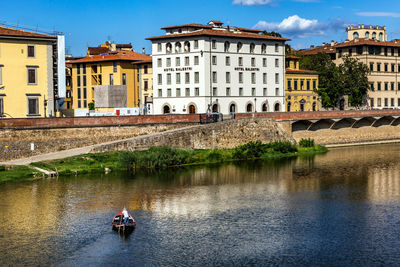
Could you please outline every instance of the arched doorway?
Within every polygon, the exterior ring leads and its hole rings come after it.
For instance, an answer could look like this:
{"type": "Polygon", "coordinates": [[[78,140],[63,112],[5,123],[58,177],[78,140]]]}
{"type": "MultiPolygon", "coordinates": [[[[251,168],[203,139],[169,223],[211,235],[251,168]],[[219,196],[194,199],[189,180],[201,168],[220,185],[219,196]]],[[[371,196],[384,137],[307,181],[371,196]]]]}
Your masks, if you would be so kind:
{"type": "Polygon", "coordinates": [[[212,112],[215,113],[219,112],[218,111],[218,104],[213,104],[212,108],[212,112]]]}
{"type": "Polygon", "coordinates": [[[166,104],[163,108],[163,114],[169,114],[170,112],[170,107],[167,105],[166,104]]]}
{"type": "Polygon", "coordinates": [[[196,113],[196,109],[194,105],[192,103],[190,106],[189,104],[188,111],[189,109],[189,114],[195,114],[196,113]]]}
{"type": "Polygon", "coordinates": [[[305,101],[303,98],[302,101],[301,99],[299,103],[300,105],[300,112],[304,112],[305,108],[305,101]]]}
{"type": "Polygon", "coordinates": [[[291,112],[291,103],[290,100],[287,104],[287,112],[291,112]]]}
{"type": "Polygon", "coordinates": [[[235,113],[236,111],[236,105],[235,104],[231,104],[229,108],[229,112],[231,113],[235,113]]]}
{"type": "Polygon", "coordinates": [[[275,112],[279,112],[280,110],[280,104],[278,103],[277,102],[274,106],[274,110],[275,112]]]}
{"type": "Polygon", "coordinates": [[[263,103],[262,108],[262,112],[267,112],[268,111],[268,107],[266,103],[263,103]]]}
{"type": "Polygon", "coordinates": [[[316,104],[314,101],[312,105],[312,110],[315,111],[316,111],[316,104]]]}
{"type": "Polygon", "coordinates": [[[246,107],[246,112],[252,112],[253,110],[253,105],[250,103],[248,103],[246,107]]]}

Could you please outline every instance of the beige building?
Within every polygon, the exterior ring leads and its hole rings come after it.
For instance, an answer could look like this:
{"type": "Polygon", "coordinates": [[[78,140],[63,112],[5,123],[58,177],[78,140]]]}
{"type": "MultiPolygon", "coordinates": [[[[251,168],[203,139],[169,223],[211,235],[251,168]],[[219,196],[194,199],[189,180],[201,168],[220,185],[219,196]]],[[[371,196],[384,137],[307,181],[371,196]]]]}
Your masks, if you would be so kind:
{"type": "Polygon", "coordinates": [[[355,58],[369,67],[371,72],[368,76],[370,87],[366,101],[366,107],[379,109],[388,108],[400,108],[400,64],[399,60],[400,52],[400,40],[396,39],[391,41],[387,41],[386,32],[386,28],[377,26],[375,27],[370,26],[366,27],[361,25],[357,27],[351,26],[347,29],[349,39],[342,43],[338,43],[332,42],[308,49],[300,50],[302,54],[307,55],[316,54],[321,52],[329,54],[336,64],[342,63],[345,55],[355,58]],[[365,38],[367,33],[370,34],[371,37],[365,38]]]}
{"type": "Polygon", "coordinates": [[[137,78],[139,89],[139,104],[142,114],[153,114],[153,80],[152,63],[152,59],[150,56],[148,59],[136,62],[133,63],[137,73],[137,78]]]}

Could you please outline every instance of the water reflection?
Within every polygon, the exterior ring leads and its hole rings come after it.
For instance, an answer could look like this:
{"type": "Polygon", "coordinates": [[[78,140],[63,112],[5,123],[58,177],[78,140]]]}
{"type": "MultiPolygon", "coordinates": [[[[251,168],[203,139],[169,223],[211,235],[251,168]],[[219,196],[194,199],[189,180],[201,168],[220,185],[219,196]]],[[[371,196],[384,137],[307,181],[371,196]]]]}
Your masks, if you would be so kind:
{"type": "Polygon", "coordinates": [[[112,259],[123,256],[139,265],[167,265],[171,264],[194,265],[203,263],[207,265],[236,263],[241,264],[297,264],[320,263],[329,264],[340,262],[347,264],[372,263],[391,263],[398,259],[391,254],[400,252],[400,243],[394,238],[400,234],[397,217],[400,213],[400,183],[399,170],[400,144],[336,149],[324,155],[277,161],[261,161],[182,169],[131,176],[125,173],[115,173],[90,177],[71,177],[0,185],[0,247],[0,258],[9,260],[8,265],[22,264],[35,265],[62,263],[66,265],[101,264],[112,264],[112,259]],[[130,238],[121,243],[112,234],[110,221],[115,212],[125,206],[132,211],[138,222],[138,228],[130,238]],[[383,253],[376,245],[386,249],[383,253]],[[188,247],[192,253],[186,253],[188,247]]]}

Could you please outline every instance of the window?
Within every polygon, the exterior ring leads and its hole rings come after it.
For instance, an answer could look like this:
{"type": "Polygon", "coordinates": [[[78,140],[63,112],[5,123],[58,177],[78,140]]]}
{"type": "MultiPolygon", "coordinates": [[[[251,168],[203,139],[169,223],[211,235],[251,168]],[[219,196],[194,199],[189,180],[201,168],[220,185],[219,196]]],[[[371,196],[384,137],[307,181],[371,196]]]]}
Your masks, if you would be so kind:
{"type": "Polygon", "coordinates": [[[380,72],[381,70],[381,65],[379,62],[377,65],[377,71],[380,72]]]}
{"type": "Polygon", "coordinates": [[[82,64],[82,73],[85,74],[86,74],[86,64],[82,64]]]}
{"type": "Polygon", "coordinates": [[[144,90],[148,90],[149,89],[148,84],[148,80],[144,80],[144,90]]]}
{"type": "Polygon", "coordinates": [[[388,54],[388,50],[385,46],[384,51],[384,55],[387,56],[388,54]]]}
{"type": "Polygon", "coordinates": [[[167,75],[167,84],[170,85],[171,83],[171,75],[169,72],[167,75]]]}
{"type": "Polygon", "coordinates": [[[162,83],[162,74],[158,74],[158,84],[161,85],[162,83]]]}
{"type": "Polygon", "coordinates": [[[197,86],[195,89],[195,96],[199,96],[199,89],[197,86]]]}
{"type": "Polygon", "coordinates": [[[81,108],[81,101],[79,100],[78,99],[77,104],[78,108],[81,108]]]}
{"type": "Polygon", "coordinates": [[[187,40],[184,44],[184,51],[186,52],[190,52],[190,42],[188,41],[187,40]]]}
{"type": "Polygon", "coordinates": [[[0,117],[3,117],[4,111],[4,104],[3,99],[4,98],[0,97],[0,117]]]}
{"type": "Polygon", "coordinates": [[[229,52],[230,44],[228,41],[225,41],[224,46],[224,50],[225,52],[229,52]]]}
{"type": "Polygon", "coordinates": [[[77,86],[81,86],[81,76],[78,76],[77,79],[77,86]]]}
{"type": "Polygon", "coordinates": [[[35,57],[35,46],[31,45],[28,45],[27,48],[27,56],[30,57],[35,57]]]}
{"type": "Polygon", "coordinates": [[[226,90],[226,96],[230,96],[231,94],[230,87],[227,87],[226,90]]]}
{"type": "Polygon", "coordinates": [[[36,116],[39,115],[39,102],[38,97],[28,97],[28,115],[32,115],[36,116]]]}
{"type": "Polygon", "coordinates": [[[240,42],[238,42],[237,47],[237,52],[239,53],[241,51],[243,44],[240,42]]]}
{"type": "Polygon", "coordinates": [[[190,83],[190,73],[186,72],[185,75],[185,83],[188,84],[190,83]]]}
{"type": "Polygon", "coordinates": [[[216,40],[212,40],[212,49],[216,49],[216,40]]]}
{"type": "Polygon", "coordinates": [[[370,90],[373,91],[374,91],[374,83],[370,83],[370,90]]]}
{"type": "Polygon", "coordinates": [[[2,82],[2,65],[0,65],[0,85],[4,84],[2,82]]]}
{"type": "Polygon", "coordinates": [[[357,46],[356,51],[358,55],[362,55],[363,53],[363,47],[361,46],[357,46]]]}
{"type": "Polygon", "coordinates": [[[114,85],[114,83],[113,74],[109,74],[109,83],[110,85],[114,85]]]}
{"type": "Polygon", "coordinates": [[[86,75],[81,77],[83,78],[83,86],[86,86],[87,84],[87,82],[86,75]]]}
{"type": "Polygon", "coordinates": [[[27,69],[28,75],[28,84],[33,84],[31,85],[37,84],[37,77],[36,68],[29,68],[27,69]]]}
{"type": "Polygon", "coordinates": [[[394,98],[391,98],[391,106],[395,106],[394,103],[394,98]]]}
{"type": "Polygon", "coordinates": [[[170,88],[168,88],[167,91],[167,97],[171,97],[172,96],[172,92],[170,88]]]}
{"type": "Polygon", "coordinates": [[[230,58],[231,57],[227,56],[225,61],[226,65],[226,66],[230,66],[230,58]]]}
{"type": "Polygon", "coordinates": [[[195,83],[199,83],[199,72],[195,72],[194,75],[195,73],[195,83]]]}
{"type": "Polygon", "coordinates": [[[292,89],[291,85],[291,81],[289,78],[287,81],[287,89],[290,90],[292,89]]]}
{"type": "Polygon", "coordinates": [[[195,40],[194,43],[194,48],[197,49],[198,49],[199,45],[198,40],[195,40]]]}
{"type": "Polygon", "coordinates": [[[388,83],[385,83],[384,86],[384,90],[387,91],[388,89],[388,83]]]}
{"type": "Polygon", "coordinates": [[[180,66],[180,57],[176,57],[175,60],[175,64],[176,66],[180,66]]]}
{"type": "Polygon", "coordinates": [[[185,88],[185,96],[190,96],[190,88],[185,88]]]}
{"type": "Polygon", "coordinates": [[[263,67],[267,67],[267,58],[263,58],[263,67]]]}
{"type": "Polygon", "coordinates": [[[352,49],[350,47],[348,51],[349,56],[352,56],[352,49]]]}
{"type": "Polygon", "coordinates": [[[400,107],[400,98],[398,98],[398,101],[397,106],[400,107]]]}
{"type": "Polygon", "coordinates": [[[158,59],[157,60],[157,67],[162,67],[162,59],[160,58],[158,59]]]}
{"type": "Polygon", "coordinates": [[[306,83],[306,90],[310,90],[311,89],[310,86],[310,80],[307,80],[306,83]]]}
{"type": "Polygon", "coordinates": [[[276,73],[275,76],[275,83],[278,84],[279,84],[279,73],[276,73]]]}
{"type": "Polygon", "coordinates": [[[261,47],[261,53],[265,54],[266,52],[266,44],[262,44],[261,47]]]}
{"type": "Polygon", "coordinates": [[[212,72],[212,79],[213,83],[217,83],[217,72],[212,72]]]}
{"type": "Polygon", "coordinates": [[[395,84],[392,82],[391,85],[391,90],[394,91],[395,84]]]}
{"type": "Polygon", "coordinates": [[[294,90],[298,90],[298,81],[296,78],[294,81],[294,90]]]}
{"type": "Polygon", "coordinates": [[[194,65],[199,65],[199,58],[200,57],[196,56],[194,58],[194,65]]]}
{"type": "Polygon", "coordinates": [[[238,60],[238,64],[239,66],[243,66],[243,57],[239,57],[238,60]]]}
{"type": "Polygon", "coordinates": [[[388,98],[384,98],[384,106],[387,107],[388,105],[388,98]]]}
{"type": "Polygon", "coordinates": [[[255,49],[255,45],[256,44],[252,43],[250,45],[250,53],[254,53],[255,49]]]}
{"type": "Polygon", "coordinates": [[[77,98],[80,99],[81,99],[81,88],[78,88],[77,93],[77,98]]]}
{"type": "Polygon", "coordinates": [[[300,81],[300,90],[304,90],[304,81],[302,78],[300,81]]]}
{"type": "Polygon", "coordinates": [[[391,67],[391,72],[395,72],[395,64],[392,64],[391,67]]]}
{"type": "Polygon", "coordinates": [[[267,88],[263,88],[263,96],[267,96],[267,88]]]}
{"type": "Polygon", "coordinates": [[[180,73],[176,73],[176,83],[179,84],[181,83],[181,78],[180,73]]]}
{"type": "Polygon", "coordinates": [[[340,49],[338,49],[338,58],[341,58],[342,56],[342,50],[340,49]]]}
{"type": "Polygon", "coordinates": [[[254,73],[251,73],[251,83],[254,84],[256,83],[256,73],[252,72],[254,73]]]}
{"type": "Polygon", "coordinates": [[[77,74],[80,74],[80,64],[77,64],[77,74]]]}
{"type": "Polygon", "coordinates": [[[176,97],[180,97],[181,96],[181,92],[180,88],[176,88],[176,97]]]}
{"type": "Polygon", "coordinates": [[[377,90],[380,91],[381,89],[381,82],[377,82],[377,90]]]}
{"type": "Polygon", "coordinates": [[[185,57],[185,66],[189,66],[189,57],[187,57],[189,56],[185,57]]]}
{"type": "Polygon", "coordinates": [[[171,43],[167,43],[166,46],[166,53],[169,54],[172,52],[172,44],[171,43]]]}
{"type": "Polygon", "coordinates": [[[87,97],[87,89],[85,88],[83,88],[83,99],[86,99],[87,97]]]}
{"type": "Polygon", "coordinates": [[[217,63],[217,57],[216,56],[212,56],[212,65],[216,65],[217,63]]]}
{"type": "Polygon", "coordinates": [[[251,66],[254,67],[255,67],[255,58],[253,58],[255,57],[251,58],[251,66]]]}
{"type": "Polygon", "coordinates": [[[279,67],[279,59],[275,59],[275,67],[279,67]]]}
{"type": "Polygon", "coordinates": [[[243,96],[243,89],[241,86],[239,89],[239,96],[243,96]]]}
{"type": "MultiPolygon", "coordinates": [[[[126,85],[126,75],[124,72],[122,75],[122,85],[126,85]]],[[[85,82],[84,83],[84,86],[86,86],[85,82]]],[[[87,80],[85,79],[84,79],[84,81],[87,80]]]]}
{"type": "Polygon", "coordinates": [[[117,72],[117,62],[113,62],[113,72],[117,72]]]}
{"type": "Polygon", "coordinates": [[[394,48],[391,48],[391,56],[394,56],[395,54],[395,52],[394,48]]]}
{"type": "Polygon", "coordinates": [[[275,96],[279,96],[279,88],[275,88],[275,96]]]}
{"type": "Polygon", "coordinates": [[[263,84],[267,84],[267,73],[263,73],[263,84]]]}
{"type": "Polygon", "coordinates": [[[388,72],[388,64],[385,64],[384,67],[384,71],[387,72],[388,72]]]}
{"type": "Polygon", "coordinates": [[[162,45],[163,44],[159,43],[157,45],[157,51],[160,52],[162,51],[162,45]]]}
{"type": "MultiPolygon", "coordinates": [[[[398,84],[398,89],[396,90],[400,90],[400,81],[398,84]]],[[[400,106],[400,105],[399,104],[399,106],[400,106]]]]}
{"type": "Polygon", "coordinates": [[[167,67],[171,67],[171,58],[166,58],[166,65],[167,67]]]}
{"type": "Polygon", "coordinates": [[[377,106],[380,107],[381,107],[381,98],[377,98],[377,106]]]}
{"type": "Polygon", "coordinates": [[[83,100],[83,108],[87,108],[87,100],[83,100]]]}
{"type": "Polygon", "coordinates": [[[316,90],[317,88],[317,80],[313,80],[313,90],[316,90]]]}
{"type": "Polygon", "coordinates": [[[243,72],[239,72],[239,83],[243,83],[243,72]]]}
{"type": "Polygon", "coordinates": [[[175,45],[175,51],[176,53],[180,53],[181,51],[181,43],[179,42],[178,41],[175,45]]]}
{"type": "Polygon", "coordinates": [[[214,87],[213,86],[212,91],[213,96],[217,96],[217,89],[218,88],[214,87]]]}
{"type": "Polygon", "coordinates": [[[370,106],[373,107],[374,107],[374,98],[371,98],[370,101],[370,106]]]}
{"type": "Polygon", "coordinates": [[[256,95],[256,88],[252,88],[251,91],[251,95],[254,96],[256,95]]]}
{"type": "Polygon", "coordinates": [[[158,97],[162,97],[162,89],[158,89],[158,97]]]}
{"type": "Polygon", "coordinates": [[[279,52],[279,44],[275,44],[275,52],[279,52]]]}
{"type": "Polygon", "coordinates": [[[231,77],[230,72],[226,72],[226,83],[230,83],[231,79],[231,77]]]}
{"type": "Polygon", "coordinates": [[[372,72],[374,68],[373,69],[374,63],[370,63],[370,71],[372,72]]]}

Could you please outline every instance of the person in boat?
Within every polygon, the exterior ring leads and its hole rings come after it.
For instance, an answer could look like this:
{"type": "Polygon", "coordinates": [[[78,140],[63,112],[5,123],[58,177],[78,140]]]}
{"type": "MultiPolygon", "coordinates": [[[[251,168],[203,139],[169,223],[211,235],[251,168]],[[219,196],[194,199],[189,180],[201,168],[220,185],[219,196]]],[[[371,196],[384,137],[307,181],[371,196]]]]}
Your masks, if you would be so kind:
{"type": "Polygon", "coordinates": [[[122,213],[123,215],[123,219],[125,224],[128,224],[129,220],[129,215],[126,209],[124,209],[122,213]]]}

